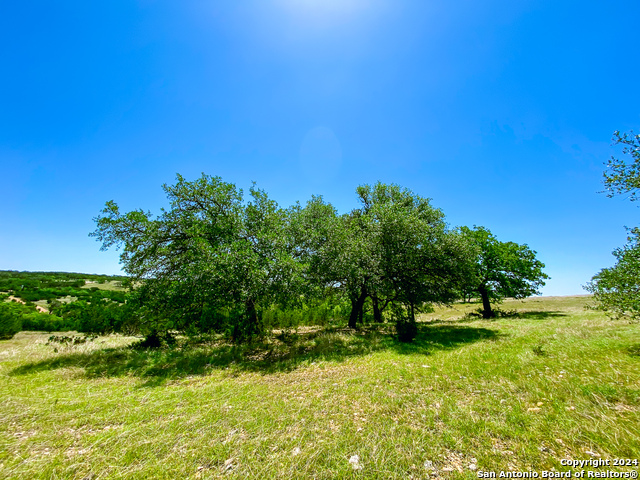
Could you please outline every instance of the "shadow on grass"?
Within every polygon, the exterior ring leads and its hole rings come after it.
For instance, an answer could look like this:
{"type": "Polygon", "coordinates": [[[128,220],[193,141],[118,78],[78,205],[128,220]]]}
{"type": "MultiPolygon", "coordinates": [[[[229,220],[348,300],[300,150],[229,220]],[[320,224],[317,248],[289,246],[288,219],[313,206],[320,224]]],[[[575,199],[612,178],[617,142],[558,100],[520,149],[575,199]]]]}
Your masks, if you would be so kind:
{"type": "Polygon", "coordinates": [[[502,335],[498,332],[490,329],[451,325],[419,324],[418,337],[411,343],[400,343],[392,336],[389,326],[366,327],[358,331],[344,330],[323,330],[300,333],[279,339],[273,338],[249,345],[235,345],[215,341],[197,343],[184,340],[174,347],[152,350],[142,350],[126,347],[60,354],[52,358],[20,366],[11,371],[9,375],[24,375],[38,372],[72,367],[84,369],[84,375],[89,378],[105,377],[134,376],[147,379],[145,386],[161,385],[165,380],[197,375],[205,375],[213,369],[223,370],[232,376],[244,371],[251,371],[265,374],[292,371],[301,365],[317,361],[343,361],[350,357],[361,356],[384,350],[393,350],[401,354],[420,354],[429,355],[436,351],[455,348],[478,341],[495,340],[502,335]]]}
{"type": "Polygon", "coordinates": [[[504,315],[505,318],[517,318],[537,320],[544,320],[552,318],[563,317],[569,316],[567,314],[559,311],[526,311],[524,312],[517,312],[513,315],[504,315]]]}
{"type": "Polygon", "coordinates": [[[631,346],[627,348],[627,352],[630,356],[635,357],[640,357],[640,343],[632,345],[631,346]]]}
{"type": "MultiPolygon", "coordinates": [[[[481,313],[476,312],[472,312],[459,319],[455,319],[456,323],[468,323],[480,321],[494,321],[502,319],[520,319],[543,320],[560,317],[565,317],[568,315],[560,311],[517,311],[515,310],[507,311],[496,309],[494,310],[495,316],[488,319],[483,318],[481,313]]],[[[452,320],[433,320],[428,323],[450,323],[452,320]]]]}

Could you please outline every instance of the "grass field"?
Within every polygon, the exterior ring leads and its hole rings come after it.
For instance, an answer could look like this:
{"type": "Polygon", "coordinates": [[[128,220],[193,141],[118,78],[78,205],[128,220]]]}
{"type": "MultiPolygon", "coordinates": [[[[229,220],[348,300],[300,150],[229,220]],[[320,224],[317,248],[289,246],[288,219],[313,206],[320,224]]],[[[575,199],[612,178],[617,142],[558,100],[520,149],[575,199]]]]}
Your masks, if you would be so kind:
{"type": "Polygon", "coordinates": [[[86,280],[86,284],[79,288],[85,289],[96,288],[100,290],[120,291],[124,290],[122,286],[122,282],[118,280],[119,281],[106,281],[102,283],[91,281],[86,280]]]}
{"type": "MultiPolygon", "coordinates": [[[[306,330],[250,347],[236,347],[213,340],[159,351],[143,351],[126,348],[136,339],[117,336],[103,337],[75,345],[48,341],[50,335],[24,332],[0,345],[0,478],[49,479],[156,478],[160,479],[233,478],[477,478],[480,471],[558,471],[572,470],[560,464],[562,459],[640,459],[640,324],[610,320],[597,311],[583,309],[589,297],[551,297],[505,302],[501,308],[519,314],[490,321],[462,316],[479,305],[461,304],[426,315],[414,344],[399,344],[382,328],[368,328],[359,332],[306,330]]],[[[628,472],[640,469],[634,465],[583,469],[628,472]]]]}

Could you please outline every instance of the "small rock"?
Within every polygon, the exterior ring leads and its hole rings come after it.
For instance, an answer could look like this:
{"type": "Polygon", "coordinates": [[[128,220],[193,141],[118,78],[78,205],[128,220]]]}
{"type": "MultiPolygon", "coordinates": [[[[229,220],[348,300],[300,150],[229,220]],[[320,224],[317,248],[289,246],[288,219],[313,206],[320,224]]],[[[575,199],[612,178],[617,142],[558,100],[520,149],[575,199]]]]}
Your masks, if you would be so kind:
{"type": "Polygon", "coordinates": [[[468,465],[468,469],[473,471],[477,470],[477,465],[473,463],[472,463],[468,465]]]}
{"type": "Polygon", "coordinates": [[[359,455],[352,455],[354,456],[350,457],[349,462],[352,466],[354,470],[359,470],[363,468],[363,466],[358,462],[360,462],[360,458],[359,455]]]}
{"type": "Polygon", "coordinates": [[[295,456],[299,455],[301,453],[301,449],[298,447],[297,447],[293,449],[292,455],[295,456]]]}

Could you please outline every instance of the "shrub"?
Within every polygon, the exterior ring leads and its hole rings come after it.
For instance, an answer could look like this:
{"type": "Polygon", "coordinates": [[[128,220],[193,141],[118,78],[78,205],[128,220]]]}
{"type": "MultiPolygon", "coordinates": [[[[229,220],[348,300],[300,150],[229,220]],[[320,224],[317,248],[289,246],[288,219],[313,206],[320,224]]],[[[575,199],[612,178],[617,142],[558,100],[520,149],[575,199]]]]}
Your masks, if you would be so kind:
{"type": "Polygon", "coordinates": [[[11,338],[22,329],[21,316],[18,309],[12,308],[11,304],[2,303],[0,306],[0,339],[9,339],[11,338]]]}
{"type": "Polygon", "coordinates": [[[418,332],[417,325],[414,319],[409,316],[402,306],[398,305],[392,305],[391,312],[391,316],[395,323],[395,327],[398,340],[405,343],[411,342],[416,337],[418,332]]]}
{"type": "Polygon", "coordinates": [[[78,301],[67,304],[57,309],[65,319],[68,325],[73,325],[77,331],[84,333],[99,334],[106,334],[120,331],[122,321],[122,317],[119,304],[109,301],[104,301],[98,298],[94,298],[90,304],[84,301],[78,301]]]}
{"type": "Polygon", "coordinates": [[[22,330],[27,331],[36,331],[55,332],[76,330],[76,326],[73,322],[54,315],[38,312],[22,313],[22,330]]]}
{"type": "Polygon", "coordinates": [[[396,321],[396,331],[399,341],[406,343],[411,342],[417,335],[417,326],[416,322],[408,319],[404,319],[396,321]]]}

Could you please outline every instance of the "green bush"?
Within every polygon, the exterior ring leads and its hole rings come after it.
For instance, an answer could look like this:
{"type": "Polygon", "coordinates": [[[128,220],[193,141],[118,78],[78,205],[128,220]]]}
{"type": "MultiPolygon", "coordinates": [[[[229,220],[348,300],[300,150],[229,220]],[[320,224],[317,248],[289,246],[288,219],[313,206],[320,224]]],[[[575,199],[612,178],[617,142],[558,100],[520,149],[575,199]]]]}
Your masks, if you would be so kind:
{"type": "Polygon", "coordinates": [[[96,297],[92,299],[91,304],[83,300],[59,306],[56,310],[65,320],[64,324],[79,332],[104,335],[115,332],[120,332],[123,320],[123,316],[121,310],[123,310],[119,304],[96,297]]]}
{"type": "Polygon", "coordinates": [[[40,331],[51,332],[72,331],[77,329],[74,323],[55,315],[37,312],[31,312],[22,314],[22,330],[27,331],[40,331]]]}
{"type": "Polygon", "coordinates": [[[345,303],[344,299],[330,297],[326,299],[311,301],[304,303],[301,307],[284,309],[277,306],[273,306],[262,311],[262,321],[266,328],[287,329],[294,329],[301,325],[312,326],[328,326],[334,324],[341,324],[345,322],[350,311],[350,306],[345,303]]]}
{"type": "Polygon", "coordinates": [[[418,331],[416,322],[401,305],[391,305],[391,314],[392,318],[395,323],[395,328],[398,340],[404,343],[412,342],[417,335],[418,331]]]}
{"type": "Polygon", "coordinates": [[[402,320],[396,321],[396,330],[397,336],[399,341],[405,343],[412,342],[417,335],[417,326],[416,322],[408,319],[404,319],[402,320]]]}
{"type": "Polygon", "coordinates": [[[7,303],[2,303],[0,306],[0,339],[9,339],[11,338],[22,329],[22,325],[20,312],[17,309],[13,308],[11,304],[7,303]]]}

